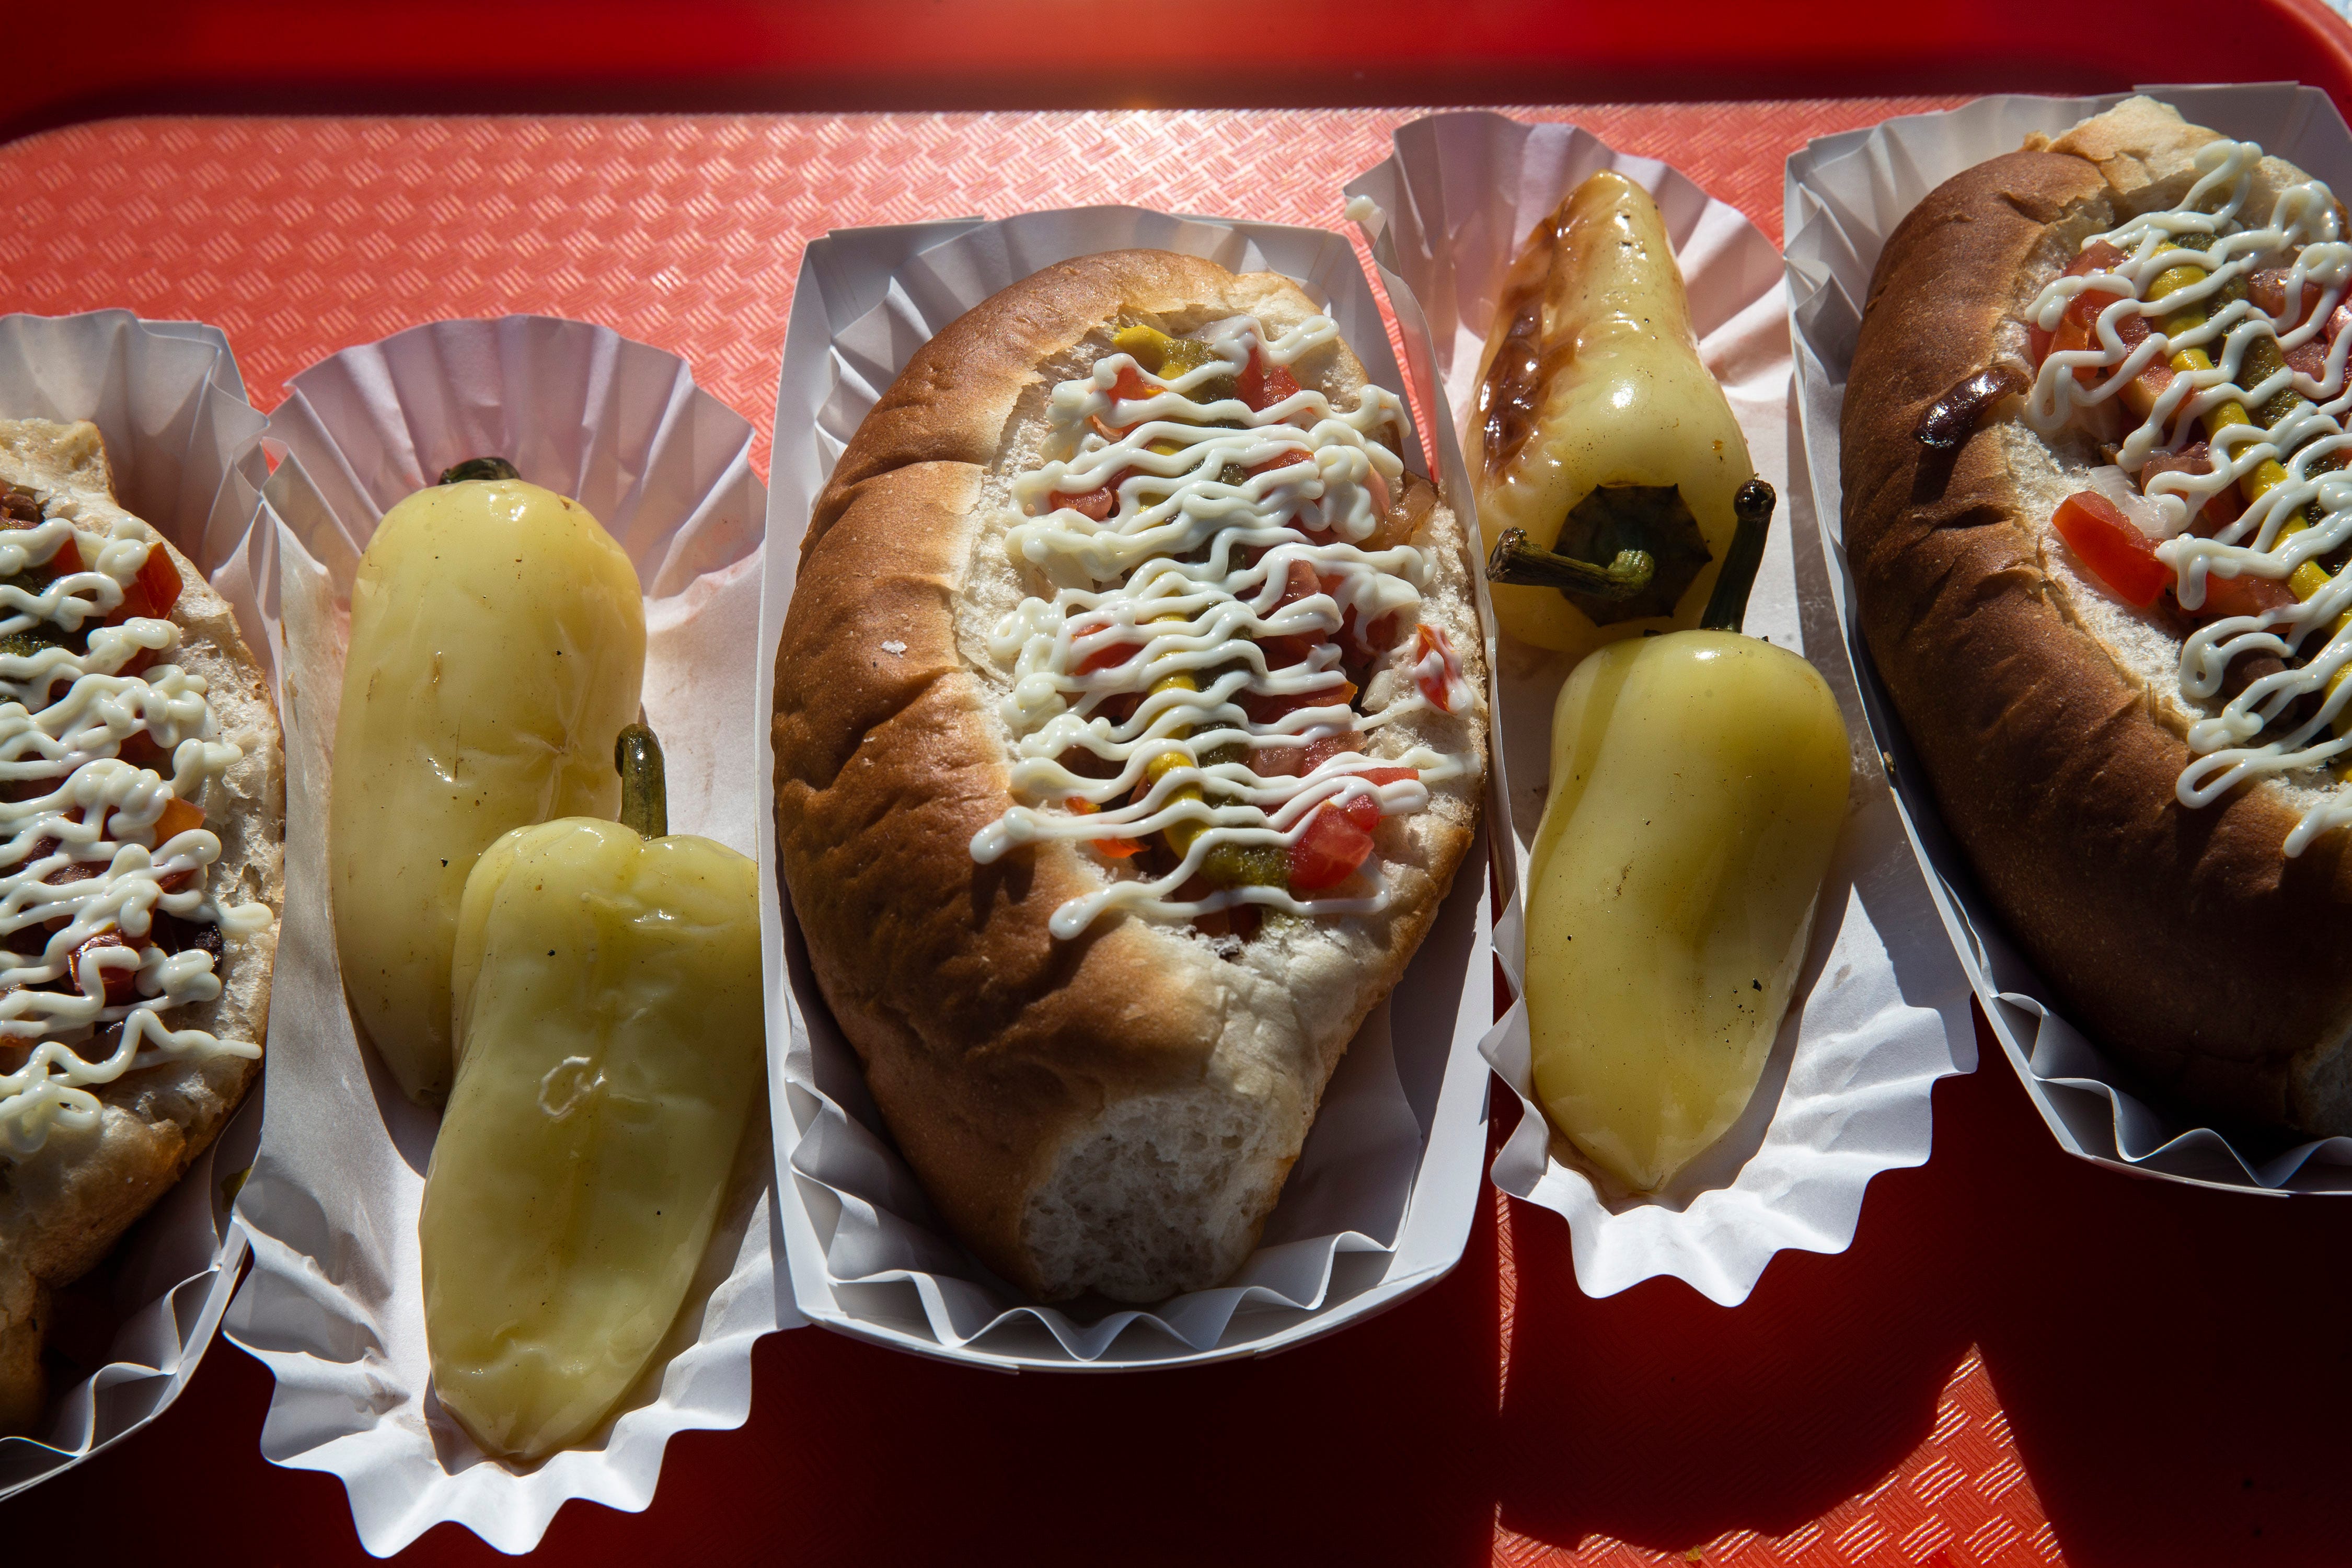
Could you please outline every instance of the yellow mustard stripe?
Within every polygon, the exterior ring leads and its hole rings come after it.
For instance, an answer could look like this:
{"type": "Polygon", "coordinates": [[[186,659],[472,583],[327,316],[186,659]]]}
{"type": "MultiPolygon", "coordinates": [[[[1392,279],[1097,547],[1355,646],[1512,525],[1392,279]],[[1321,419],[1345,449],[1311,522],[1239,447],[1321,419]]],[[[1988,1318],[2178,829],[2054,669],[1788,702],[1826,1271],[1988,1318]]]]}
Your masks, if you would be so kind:
{"type": "MultiPolygon", "coordinates": [[[[2286,469],[2274,458],[2266,458],[2238,481],[2242,498],[2249,507],[2290,479],[2286,469]]],[[[2330,574],[2315,561],[2306,561],[2291,573],[2286,584],[2298,600],[2306,602],[2333,581],[2330,574]]],[[[2160,274],[2146,296],[2151,303],[2202,280],[2208,274],[2196,266],[2179,266],[2160,274]]],[[[2202,419],[2209,437],[2218,437],[2224,429],[2255,423],[2242,405],[2232,398],[2208,411],[2202,419]]],[[[2161,329],[2171,337],[2204,325],[2209,318],[2201,306],[2191,306],[2162,319],[2161,329]]],[[[2211,370],[2215,363],[2202,348],[2189,347],[2175,352],[2168,363],[2176,374],[2211,370]]],[[[2310,525],[2299,516],[2284,522],[2278,535],[2282,542],[2305,530],[2310,525]]],[[[2341,635],[2352,623],[2352,610],[2347,610],[2336,623],[2331,635],[2341,635]]],[[[2332,678],[2326,690],[2330,694],[2352,673],[2350,666],[2332,678]]],[[[2352,716],[2340,716],[2336,725],[2340,732],[2352,724],[2352,716]]]]}

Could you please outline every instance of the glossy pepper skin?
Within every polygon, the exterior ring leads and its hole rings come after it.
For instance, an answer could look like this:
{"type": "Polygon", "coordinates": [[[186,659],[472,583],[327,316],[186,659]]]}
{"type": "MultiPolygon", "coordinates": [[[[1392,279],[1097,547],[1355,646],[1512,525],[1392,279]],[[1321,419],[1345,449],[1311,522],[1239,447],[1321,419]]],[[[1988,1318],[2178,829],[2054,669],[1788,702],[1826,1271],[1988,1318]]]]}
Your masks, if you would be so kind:
{"type": "Polygon", "coordinates": [[[616,733],[636,712],[646,652],[642,596],[629,557],[580,503],[516,479],[444,483],[409,496],[384,515],[360,562],[352,592],[351,639],[337,722],[329,832],[330,876],[341,972],[356,1019],[408,1097],[432,1106],[447,1095],[451,1071],[450,964],[459,903],[477,855],[508,829],[563,816],[613,814],[620,791],[609,760],[616,733]]]}
{"type": "Polygon", "coordinates": [[[508,832],[481,857],[467,882],[456,947],[457,1077],[428,1173],[420,1222],[427,1338],[438,1398],[487,1451],[530,1460],[583,1440],[598,1427],[641,1374],[669,1331],[709,1244],[751,1111],[764,1088],[764,1036],[755,864],[702,837],[653,837],[611,822],[574,818],[508,832]]]}
{"type": "Polygon", "coordinates": [[[1524,642],[1580,656],[1618,638],[1698,624],[1736,528],[1733,496],[1754,474],[1743,437],[1723,392],[1701,362],[1684,285],[1661,215],[1646,192],[1619,174],[1603,171],[1580,184],[1529,237],[1507,276],[1494,329],[1481,358],[1479,408],[1470,422],[1467,458],[1486,549],[1517,528],[1538,549],[1553,550],[1570,510],[1601,486],[1675,487],[1713,557],[1675,601],[1673,614],[1598,623],[1575,602],[1549,587],[1494,584],[1491,597],[1502,628],[1524,642]],[[1526,431],[1513,450],[1497,449],[1495,436],[1526,431]]]}
{"type": "Polygon", "coordinates": [[[1537,1097],[1552,1126],[1631,1188],[1655,1189],[1737,1121],[1760,1077],[1807,949],[1816,899],[1846,811],[1851,759],[1844,722],[1822,676],[1795,653],[1727,630],[1695,630],[1610,645],[1582,661],[1561,689],[1553,718],[1551,789],[1532,852],[1527,907],[1528,997],[1537,1097]]]}

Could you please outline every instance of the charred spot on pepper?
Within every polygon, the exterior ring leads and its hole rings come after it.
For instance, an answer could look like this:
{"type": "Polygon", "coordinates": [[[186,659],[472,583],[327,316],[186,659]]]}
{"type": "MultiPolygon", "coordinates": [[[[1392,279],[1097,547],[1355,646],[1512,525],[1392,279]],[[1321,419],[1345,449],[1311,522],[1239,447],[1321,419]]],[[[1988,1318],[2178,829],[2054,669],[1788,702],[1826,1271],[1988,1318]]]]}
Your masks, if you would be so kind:
{"type": "Polygon", "coordinates": [[[521,478],[516,466],[503,457],[485,456],[464,460],[443,470],[436,482],[439,485],[484,480],[516,480],[521,478]]]}

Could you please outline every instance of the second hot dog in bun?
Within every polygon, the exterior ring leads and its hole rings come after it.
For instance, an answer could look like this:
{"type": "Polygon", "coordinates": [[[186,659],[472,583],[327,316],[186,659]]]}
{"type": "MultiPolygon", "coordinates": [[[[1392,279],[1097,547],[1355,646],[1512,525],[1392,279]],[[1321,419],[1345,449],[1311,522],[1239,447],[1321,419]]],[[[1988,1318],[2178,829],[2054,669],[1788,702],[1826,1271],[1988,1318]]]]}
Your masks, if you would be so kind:
{"type": "Polygon", "coordinates": [[[779,854],[814,971],[896,1139],[947,1221],[986,1265],[1034,1297],[1151,1300],[1221,1280],[1250,1253],[1349,1037],[1406,967],[1472,840],[1486,762],[1484,670],[1465,539],[1453,516],[1402,463],[1402,415],[1295,283],[1169,253],[1132,250],[1053,266],[980,304],[921,349],[861,426],[815,506],[778,656],[774,737],[779,854]]]}
{"type": "Polygon", "coordinates": [[[2015,940],[2070,1012],[2147,1091],[2197,1116],[2327,1134],[2352,1131],[2352,876],[2345,766],[2352,523],[2342,309],[2352,257],[2335,195],[2302,171],[2137,98],[2057,137],[1975,166],[1934,190],[1895,232],[1879,261],[1854,356],[1843,423],[1845,534],[1865,637],[1950,826],[2015,940]]]}

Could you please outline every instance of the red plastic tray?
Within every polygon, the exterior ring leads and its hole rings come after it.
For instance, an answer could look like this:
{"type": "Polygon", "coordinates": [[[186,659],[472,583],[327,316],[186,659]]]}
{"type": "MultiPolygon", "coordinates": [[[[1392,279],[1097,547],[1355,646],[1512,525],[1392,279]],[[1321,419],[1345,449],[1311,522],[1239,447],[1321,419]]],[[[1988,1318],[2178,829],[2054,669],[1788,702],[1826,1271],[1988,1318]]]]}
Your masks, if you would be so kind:
{"type": "MultiPolygon", "coordinates": [[[[1934,1163],[1875,1182],[1848,1253],[1778,1258],[1748,1304],[1727,1312],[1663,1279],[1597,1303],[1576,1289],[1558,1219],[1494,1197],[1453,1276],[1381,1320],[1271,1361],[1120,1380],[994,1377],[802,1330],[762,1342],[751,1427],[675,1439],[654,1508],[637,1516],[577,1504],[557,1519],[543,1550],[562,1563],[986,1561],[1837,1565],[2311,1563],[2352,1560],[2343,1477],[2352,1473],[2352,1360],[2339,1350],[2352,1281],[2352,1205],[2234,1197],[2134,1182],[2059,1154],[1986,1037],[1987,1070],[1937,1087],[1934,1163]]],[[[0,147],[0,310],[65,311],[113,305],[226,328],[260,406],[317,356],[433,317],[540,310],[600,321],[685,354],[700,378],[765,431],[799,249],[824,227],[1110,199],[1337,227],[1339,183],[1381,156],[1406,110],[530,120],[134,120],[69,128],[0,147]]],[[[128,1559],[236,1563],[363,1562],[332,1479],[269,1468],[257,1453],[268,1376],[234,1348],[216,1345],[184,1398],[146,1433],[0,1511],[11,1563],[79,1562],[101,1546],[128,1559]]],[[[1781,158],[1805,137],[1950,100],[1843,100],[1522,110],[1579,121],[1617,146],[1671,160],[1779,237],[1781,158]]],[[[474,1537],[446,1526],[412,1548],[410,1562],[495,1562],[474,1537]]]]}

